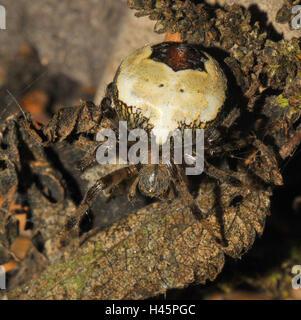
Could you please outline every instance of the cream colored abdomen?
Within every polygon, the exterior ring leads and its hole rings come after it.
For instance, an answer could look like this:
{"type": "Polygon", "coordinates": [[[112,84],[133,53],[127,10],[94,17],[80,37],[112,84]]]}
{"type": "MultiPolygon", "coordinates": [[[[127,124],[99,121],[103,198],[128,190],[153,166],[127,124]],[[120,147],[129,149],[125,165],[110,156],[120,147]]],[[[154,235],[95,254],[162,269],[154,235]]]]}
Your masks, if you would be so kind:
{"type": "Polygon", "coordinates": [[[139,110],[145,117],[149,119],[149,123],[153,126],[153,132],[156,136],[157,143],[163,143],[167,140],[168,133],[179,127],[179,123],[184,123],[188,125],[194,122],[201,126],[206,123],[215,119],[225,101],[226,84],[226,80],[224,75],[213,58],[206,54],[209,59],[205,64],[206,72],[188,69],[175,72],[168,66],[161,62],[157,62],[149,58],[152,52],[151,47],[147,46],[138,50],[124,61],[120,67],[119,74],[116,81],[118,92],[118,99],[127,105],[133,107],[132,112],[139,110]]]}

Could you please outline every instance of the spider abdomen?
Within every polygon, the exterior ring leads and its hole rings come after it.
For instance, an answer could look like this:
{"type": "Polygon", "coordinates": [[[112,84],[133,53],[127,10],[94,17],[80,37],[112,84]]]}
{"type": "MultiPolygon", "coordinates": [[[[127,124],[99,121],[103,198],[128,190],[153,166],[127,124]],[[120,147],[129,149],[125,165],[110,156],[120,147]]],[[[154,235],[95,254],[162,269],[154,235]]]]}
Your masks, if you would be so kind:
{"type": "Polygon", "coordinates": [[[122,62],[117,72],[114,80],[115,90],[113,101],[121,120],[127,120],[130,128],[140,127],[147,129],[152,129],[158,144],[163,144],[167,139],[169,133],[176,129],[184,126],[188,128],[204,128],[212,125],[216,119],[225,101],[227,84],[226,78],[218,63],[208,54],[202,51],[195,45],[183,43],[167,42],[152,46],[148,45],[137,50],[122,62]]]}

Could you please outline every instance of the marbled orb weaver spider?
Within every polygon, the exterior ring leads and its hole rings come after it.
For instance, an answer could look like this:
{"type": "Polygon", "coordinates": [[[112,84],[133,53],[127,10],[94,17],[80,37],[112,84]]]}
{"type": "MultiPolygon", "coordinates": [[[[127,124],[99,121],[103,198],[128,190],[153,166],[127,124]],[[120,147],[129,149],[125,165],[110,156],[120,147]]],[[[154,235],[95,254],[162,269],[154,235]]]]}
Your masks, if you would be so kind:
{"type": "MultiPolygon", "coordinates": [[[[211,55],[200,49],[199,45],[182,42],[164,42],[154,45],[147,45],[128,56],[121,64],[117,71],[113,81],[107,87],[106,93],[99,107],[91,103],[90,108],[98,111],[107,122],[112,129],[117,130],[119,121],[126,121],[129,129],[142,128],[155,134],[156,142],[160,147],[167,139],[169,133],[176,129],[204,129],[204,174],[214,179],[219,183],[224,182],[245,187],[237,172],[219,167],[220,159],[231,158],[232,152],[246,148],[251,144],[266,161],[274,164],[276,161],[275,154],[256,138],[252,137],[248,133],[236,134],[232,137],[231,128],[241,115],[239,109],[229,101],[229,82],[219,63],[211,55]]],[[[193,214],[213,237],[214,233],[202,213],[189,188],[189,179],[185,174],[183,165],[176,164],[171,160],[168,164],[160,162],[156,164],[132,164],[112,172],[97,180],[93,186],[89,189],[73,217],[70,218],[63,233],[62,242],[72,233],[79,234],[79,228],[82,217],[87,211],[96,195],[100,192],[110,193],[114,187],[127,180],[132,180],[128,193],[128,199],[134,199],[137,189],[144,195],[151,198],[172,200],[176,196],[181,197],[184,205],[190,208],[193,214]]],[[[281,174],[276,171],[267,182],[258,176],[259,183],[276,184],[282,184],[281,174]]],[[[83,170],[95,161],[95,153],[83,159],[79,167],[83,170]]],[[[217,239],[219,243],[224,239],[217,239]]],[[[51,129],[51,124],[47,129],[51,129]]]]}

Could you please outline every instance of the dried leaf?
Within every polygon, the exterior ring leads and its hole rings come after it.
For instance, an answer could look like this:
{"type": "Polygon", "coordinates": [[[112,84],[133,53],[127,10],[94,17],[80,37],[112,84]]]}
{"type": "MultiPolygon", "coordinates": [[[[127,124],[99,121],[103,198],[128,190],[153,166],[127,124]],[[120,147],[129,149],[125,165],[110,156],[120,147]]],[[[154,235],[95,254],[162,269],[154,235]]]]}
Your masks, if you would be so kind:
{"type": "Polygon", "coordinates": [[[203,227],[201,222],[196,221],[191,212],[177,199],[171,203],[161,202],[150,205],[122,219],[110,227],[92,236],[79,247],[73,246],[66,248],[62,258],[45,271],[38,279],[26,285],[22,290],[18,290],[12,293],[8,298],[43,299],[144,299],[162,293],[171,288],[183,288],[192,283],[204,283],[208,280],[214,280],[222,269],[224,264],[225,254],[235,258],[239,257],[252,246],[256,235],[263,232],[266,216],[269,211],[269,200],[270,192],[265,190],[249,190],[224,184],[220,186],[221,198],[216,198],[216,184],[211,181],[203,181],[198,200],[214,230],[223,234],[227,240],[228,246],[223,248],[203,227]],[[223,214],[221,224],[218,218],[220,209],[218,203],[219,199],[227,209],[223,214]]]}

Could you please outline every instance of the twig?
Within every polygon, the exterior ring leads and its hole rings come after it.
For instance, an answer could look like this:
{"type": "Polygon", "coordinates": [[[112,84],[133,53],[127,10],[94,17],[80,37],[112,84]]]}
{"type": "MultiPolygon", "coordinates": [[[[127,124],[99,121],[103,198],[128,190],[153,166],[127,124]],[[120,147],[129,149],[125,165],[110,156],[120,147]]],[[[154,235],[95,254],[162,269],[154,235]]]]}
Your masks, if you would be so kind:
{"type": "Polygon", "coordinates": [[[172,33],[166,32],[165,37],[165,41],[168,42],[183,42],[182,38],[181,37],[180,33],[176,32],[177,33],[172,33]]]}

